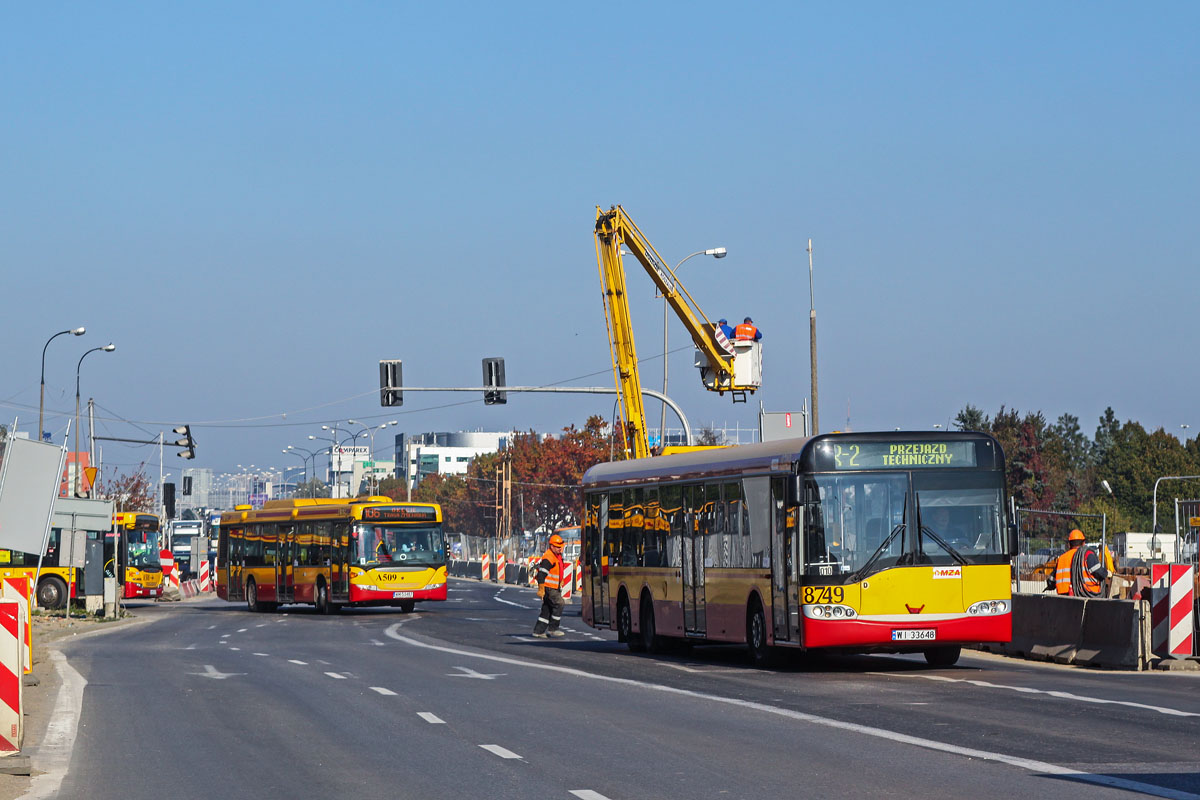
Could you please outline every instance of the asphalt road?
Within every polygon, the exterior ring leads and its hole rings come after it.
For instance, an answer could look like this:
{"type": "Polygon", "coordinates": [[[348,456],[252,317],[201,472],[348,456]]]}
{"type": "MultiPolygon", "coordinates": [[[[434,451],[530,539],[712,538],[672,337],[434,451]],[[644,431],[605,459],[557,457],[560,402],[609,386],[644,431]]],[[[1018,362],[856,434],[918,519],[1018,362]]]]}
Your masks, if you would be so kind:
{"type": "Polygon", "coordinates": [[[796,657],[771,670],[753,670],[738,647],[703,647],[668,655],[633,655],[610,634],[582,626],[578,605],[568,606],[563,640],[530,638],[538,601],[531,590],[455,579],[447,603],[421,605],[413,615],[391,610],[356,610],[325,618],[302,606],[262,615],[216,600],[139,607],[152,623],[63,646],[71,663],[87,680],[75,749],[58,796],[94,800],[144,798],[328,797],[334,792],[366,798],[610,798],[877,797],[970,798],[1200,796],[1200,685],[1196,674],[1098,672],[967,654],[954,669],[930,669],[920,657],[796,657]]]}

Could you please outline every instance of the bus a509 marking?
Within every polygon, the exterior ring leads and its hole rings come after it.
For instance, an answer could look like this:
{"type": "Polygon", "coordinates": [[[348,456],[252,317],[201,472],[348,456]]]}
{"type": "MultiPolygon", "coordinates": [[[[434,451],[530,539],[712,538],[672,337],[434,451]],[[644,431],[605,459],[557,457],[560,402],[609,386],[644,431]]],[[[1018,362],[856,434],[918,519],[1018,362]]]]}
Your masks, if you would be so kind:
{"type": "Polygon", "coordinates": [[[593,627],[615,629],[632,650],[657,649],[668,639],[746,643],[756,664],[764,664],[775,647],[862,652],[921,652],[932,665],[953,665],[963,645],[1011,641],[1011,532],[1005,516],[1004,456],[996,439],[982,433],[892,432],[835,434],[597,465],[584,474],[583,620],[593,627]]]}
{"type": "Polygon", "coordinates": [[[436,504],[398,503],[384,496],[349,499],[297,499],[269,501],[258,511],[244,505],[222,515],[219,528],[217,559],[217,596],[230,601],[244,601],[250,611],[270,611],[282,604],[305,603],[314,605],[322,613],[333,613],[343,606],[393,606],[410,613],[417,602],[446,600],[447,594],[446,552],[440,507],[436,504]]]}

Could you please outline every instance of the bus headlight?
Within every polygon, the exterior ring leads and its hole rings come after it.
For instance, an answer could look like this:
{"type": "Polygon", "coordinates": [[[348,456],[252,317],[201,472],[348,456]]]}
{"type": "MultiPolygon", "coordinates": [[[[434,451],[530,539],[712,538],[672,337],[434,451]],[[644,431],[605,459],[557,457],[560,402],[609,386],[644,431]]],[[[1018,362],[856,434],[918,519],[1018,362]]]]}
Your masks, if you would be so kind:
{"type": "Polygon", "coordinates": [[[437,590],[442,588],[445,586],[445,582],[429,583],[425,588],[428,590],[437,590]]]}
{"type": "Polygon", "coordinates": [[[851,619],[857,617],[857,612],[852,607],[841,605],[802,605],[804,616],[809,618],[826,620],[827,619],[851,619]]]}
{"type": "Polygon", "coordinates": [[[991,600],[977,602],[968,608],[968,615],[994,615],[1008,613],[1011,603],[1007,600],[991,600]]]}

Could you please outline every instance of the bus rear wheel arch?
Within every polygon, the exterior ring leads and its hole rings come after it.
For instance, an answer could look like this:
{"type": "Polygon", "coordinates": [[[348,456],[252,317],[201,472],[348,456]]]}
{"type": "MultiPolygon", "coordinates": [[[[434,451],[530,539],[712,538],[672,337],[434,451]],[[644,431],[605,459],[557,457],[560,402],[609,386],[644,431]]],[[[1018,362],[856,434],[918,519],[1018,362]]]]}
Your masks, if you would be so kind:
{"type": "Polygon", "coordinates": [[[36,598],[38,606],[47,609],[60,609],[66,607],[68,600],[67,587],[65,582],[59,577],[51,575],[43,577],[38,583],[36,598]]]}

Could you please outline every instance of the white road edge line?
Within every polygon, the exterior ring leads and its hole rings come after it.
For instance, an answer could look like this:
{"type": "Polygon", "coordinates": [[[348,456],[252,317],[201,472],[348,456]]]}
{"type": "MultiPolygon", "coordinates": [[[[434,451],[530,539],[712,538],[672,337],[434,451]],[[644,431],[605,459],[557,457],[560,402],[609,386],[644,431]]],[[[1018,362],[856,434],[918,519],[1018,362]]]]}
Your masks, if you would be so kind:
{"type": "Polygon", "coordinates": [[[418,716],[420,717],[430,724],[445,724],[445,721],[430,712],[418,712],[418,716]]]}
{"type": "Polygon", "coordinates": [[[1185,717],[1200,717],[1200,713],[1183,711],[1183,710],[1134,702],[1095,697],[1054,690],[1045,690],[1027,687],[999,684],[981,680],[953,678],[948,676],[888,673],[867,673],[874,675],[884,675],[909,678],[919,678],[937,682],[956,683],[964,683],[984,688],[1001,689],[1029,694],[1041,694],[1057,698],[1087,703],[1117,705],[1153,711],[1166,715],[1185,717]]]}
{"type": "Polygon", "coordinates": [[[487,744],[478,746],[502,758],[509,759],[522,759],[523,757],[499,745],[491,744],[487,744]]]}
{"type": "Polygon", "coordinates": [[[387,636],[411,646],[451,654],[612,683],[741,707],[773,714],[812,724],[856,733],[942,752],[1002,763],[1030,771],[1071,777],[1084,782],[1132,791],[1173,800],[1200,800],[1199,795],[1112,776],[1101,775],[1046,762],[955,745],[866,725],[828,718],[771,705],[624,678],[593,674],[577,669],[470,651],[423,642],[400,634],[403,623],[395,623],[386,629],[387,636]]]}
{"type": "Polygon", "coordinates": [[[45,771],[32,779],[29,789],[21,800],[39,800],[57,796],[62,781],[65,776],[71,760],[81,712],[84,690],[88,682],[69,663],[65,656],[58,650],[50,650],[50,656],[61,679],[61,683],[48,726],[40,744],[29,753],[31,762],[35,769],[45,771]]]}
{"type": "Polygon", "coordinates": [[[397,693],[385,687],[380,687],[374,686],[370,689],[376,692],[381,695],[388,696],[395,696],[397,693]]]}

